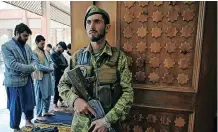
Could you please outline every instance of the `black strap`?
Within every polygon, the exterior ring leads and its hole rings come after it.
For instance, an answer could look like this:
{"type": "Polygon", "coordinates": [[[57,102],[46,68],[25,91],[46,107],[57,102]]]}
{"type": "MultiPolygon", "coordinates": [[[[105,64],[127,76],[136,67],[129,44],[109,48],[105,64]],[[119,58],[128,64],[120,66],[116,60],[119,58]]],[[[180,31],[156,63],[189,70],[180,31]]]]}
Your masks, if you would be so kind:
{"type": "Polygon", "coordinates": [[[70,58],[70,70],[73,69],[72,64],[72,58],[70,58]]]}

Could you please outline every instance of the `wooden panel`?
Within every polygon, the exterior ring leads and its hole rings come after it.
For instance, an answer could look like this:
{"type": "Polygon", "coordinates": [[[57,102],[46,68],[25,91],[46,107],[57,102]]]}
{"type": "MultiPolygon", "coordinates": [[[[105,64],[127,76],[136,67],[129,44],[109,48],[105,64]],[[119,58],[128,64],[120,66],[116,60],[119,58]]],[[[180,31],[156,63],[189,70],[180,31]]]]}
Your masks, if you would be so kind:
{"type": "Polygon", "coordinates": [[[184,2],[164,2],[157,3],[155,2],[121,2],[121,47],[132,60],[132,64],[131,69],[133,71],[134,79],[134,83],[141,84],[172,86],[179,86],[192,87],[192,81],[194,58],[198,20],[198,13],[199,3],[197,2],[188,3],[184,2]]]}
{"type": "MultiPolygon", "coordinates": [[[[134,130],[134,125],[132,131],[147,131],[151,132],[156,131],[186,131],[193,132],[196,96],[198,84],[199,68],[201,57],[201,53],[204,13],[204,2],[145,2],[138,2],[132,1],[130,2],[119,2],[120,11],[121,49],[128,55],[130,68],[133,73],[135,98],[134,103],[134,109],[138,109],[135,107],[141,107],[152,111],[155,107],[158,111],[163,110],[170,110],[173,112],[180,112],[185,116],[188,121],[184,129],[172,129],[162,130],[157,128],[153,129],[151,128],[147,130],[148,122],[141,125],[142,129],[139,128],[134,130]],[[189,115],[184,113],[189,112],[189,115]]],[[[130,121],[126,124],[131,124],[130,121]]],[[[135,116],[133,114],[129,116],[135,116]]]]}
{"type": "Polygon", "coordinates": [[[196,93],[196,91],[193,91],[195,90],[189,87],[182,87],[168,86],[159,86],[147,85],[139,84],[135,84],[132,86],[136,89],[152,90],[155,91],[162,91],[175,92],[179,92],[192,93],[196,93]]]}
{"type": "Polygon", "coordinates": [[[194,106],[195,100],[195,98],[196,94],[192,93],[171,92],[165,91],[158,91],[139,89],[135,89],[134,94],[135,94],[134,103],[136,105],[140,105],[146,107],[154,107],[162,109],[168,109],[180,111],[194,111],[195,105],[194,106]]]}
{"type": "Polygon", "coordinates": [[[85,1],[81,2],[77,1],[71,1],[71,39],[72,49],[72,53],[79,49],[80,48],[82,48],[88,45],[89,43],[90,42],[84,26],[84,19],[86,12],[87,8],[94,3],[90,1],[85,1]]]}
{"type": "Polygon", "coordinates": [[[121,131],[126,132],[187,132],[189,121],[189,113],[180,112],[166,111],[155,109],[149,109],[137,107],[134,107],[131,111],[131,112],[127,118],[122,124],[123,130],[121,131]]]}
{"type": "Polygon", "coordinates": [[[217,130],[217,2],[215,1],[211,2],[207,1],[206,4],[204,27],[202,51],[201,57],[202,56],[200,68],[199,84],[199,92],[197,97],[195,123],[195,128],[193,132],[216,132],[217,130]]]}
{"type": "MultiPolygon", "coordinates": [[[[112,45],[120,46],[128,56],[129,60],[130,68],[133,72],[135,98],[133,107],[127,119],[122,123],[124,132],[201,132],[212,131],[212,119],[216,111],[216,98],[215,100],[216,90],[215,85],[216,67],[217,67],[215,58],[216,42],[216,19],[217,15],[215,2],[207,5],[206,16],[206,24],[203,35],[204,19],[204,6],[205,2],[178,2],[174,1],[170,2],[153,2],[143,1],[137,2],[133,1],[125,2],[105,2],[99,1],[94,3],[108,11],[112,19],[112,29],[108,34],[107,38],[112,45]],[[204,34],[204,40],[201,39],[204,34]],[[202,54],[202,63],[201,61],[202,54]]],[[[76,38],[77,36],[72,33],[75,38],[74,43],[74,49],[88,45],[86,43],[80,44],[85,41],[89,42],[88,38],[83,39],[86,35],[83,24],[83,19],[84,15],[77,15],[78,9],[86,11],[89,2],[86,2],[84,9],[78,5],[74,7],[75,14],[73,21],[77,21],[71,32],[77,31],[76,26],[79,25],[78,31],[84,33],[79,33],[83,38],[76,38]],[[76,18],[81,18],[80,23],[76,18]]]]}
{"type": "Polygon", "coordinates": [[[115,1],[103,1],[105,2],[96,1],[95,4],[96,5],[101,8],[108,12],[108,13],[110,17],[110,24],[111,26],[109,31],[107,35],[107,39],[110,45],[114,47],[118,44],[116,44],[116,39],[114,39],[114,36],[116,32],[115,30],[116,28],[116,12],[117,2],[115,1]]]}

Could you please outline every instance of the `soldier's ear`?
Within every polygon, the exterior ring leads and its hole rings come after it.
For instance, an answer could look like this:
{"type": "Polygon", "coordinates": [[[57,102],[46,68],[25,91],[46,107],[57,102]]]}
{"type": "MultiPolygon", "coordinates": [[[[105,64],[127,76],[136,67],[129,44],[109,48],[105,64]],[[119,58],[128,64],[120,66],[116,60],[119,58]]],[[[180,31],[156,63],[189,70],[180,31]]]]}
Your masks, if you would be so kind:
{"type": "Polygon", "coordinates": [[[108,33],[111,26],[110,24],[106,24],[105,31],[107,33],[108,33]]]}

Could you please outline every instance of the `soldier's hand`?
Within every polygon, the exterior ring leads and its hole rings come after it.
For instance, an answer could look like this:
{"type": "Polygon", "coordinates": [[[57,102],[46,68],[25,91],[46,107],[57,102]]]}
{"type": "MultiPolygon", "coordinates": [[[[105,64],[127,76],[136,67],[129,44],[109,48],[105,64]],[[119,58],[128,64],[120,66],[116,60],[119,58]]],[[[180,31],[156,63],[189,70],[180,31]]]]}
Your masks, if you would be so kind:
{"type": "Polygon", "coordinates": [[[95,115],[95,111],[92,109],[86,101],[80,98],[77,98],[74,103],[74,109],[77,113],[81,114],[88,115],[91,113],[93,115],[95,115]]]}
{"type": "Polygon", "coordinates": [[[95,126],[93,131],[91,132],[108,132],[108,129],[105,125],[103,119],[97,119],[99,120],[94,120],[96,121],[92,122],[91,127],[94,126],[95,126]]]}

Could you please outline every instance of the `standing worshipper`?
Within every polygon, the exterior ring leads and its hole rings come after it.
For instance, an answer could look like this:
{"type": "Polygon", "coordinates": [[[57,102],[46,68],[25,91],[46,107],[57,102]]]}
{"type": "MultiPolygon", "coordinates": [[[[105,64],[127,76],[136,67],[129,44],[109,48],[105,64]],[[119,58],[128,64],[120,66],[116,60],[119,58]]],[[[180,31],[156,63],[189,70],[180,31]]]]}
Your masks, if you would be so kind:
{"type": "Polygon", "coordinates": [[[35,71],[36,69],[33,64],[32,51],[30,47],[26,42],[27,42],[28,38],[32,33],[32,32],[28,26],[22,23],[21,23],[17,25],[16,26],[14,32],[14,37],[10,40],[2,45],[1,50],[2,48],[2,53],[5,65],[4,84],[6,86],[7,100],[7,108],[9,109],[10,113],[10,127],[15,130],[13,131],[16,132],[22,132],[22,131],[19,126],[20,124],[22,112],[24,112],[26,121],[26,126],[29,127],[33,127],[33,125],[31,121],[33,118],[33,111],[35,104],[34,88],[33,83],[31,76],[31,73],[35,71]]]}
{"type": "Polygon", "coordinates": [[[54,70],[55,82],[55,93],[53,102],[54,104],[54,109],[55,111],[59,111],[62,109],[59,109],[57,104],[59,100],[60,101],[62,106],[63,104],[62,99],[59,95],[58,89],[57,87],[59,83],[60,79],[63,74],[66,67],[68,67],[68,63],[66,59],[63,55],[62,53],[67,49],[66,43],[61,41],[61,42],[58,43],[54,52],[54,53],[51,54],[51,58],[53,62],[54,66],[54,70]]]}
{"type": "MultiPolygon", "coordinates": [[[[46,51],[49,52],[49,56],[50,55],[54,52],[54,48],[53,50],[54,47],[53,48],[51,44],[47,44],[47,46],[45,48],[46,51]]],[[[55,81],[54,72],[51,73],[52,75],[51,79],[52,77],[52,89],[54,89],[55,85],[55,81]]]]}
{"type": "Polygon", "coordinates": [[[37,35],[35,39],[35,42],[37,46],[33,51],[33,56],[35,64],[35,65],[37,69],[33,74],[34,81],[35,87],[36,106],[36,113],[37,119],[36,117],[36,122],[38,122],[46,120],[47,119],[43,116],[51,116],[55,114],[47,112],[49,111],[51,97],[53,94],[54,89],[52,87],[52,73],[54,70],[50,58],[50,54],[45,49],[44,51],[45,43],[45,38],[41,35],[37,35]]]}
{"type": "Polygon", "coordinates": [[[72,55],[71,52],[71,44],[70,42],[67,46],[67,53],[70,57],[72,55]]]}
{"type": "Polygon", "coordinates": [[[64,51],[63,54],[66,59],[67,59],[68,65],[70,64],[71,52],[71,44],[68,44],[67,46],[67,50],[64,51]]]}
{"type": "Polygon", "coordinates": [[[47,47],[46,45],[45,49],[49,54],[51,54],[52,46],[51,44],[47,44],[47,47]]]}

